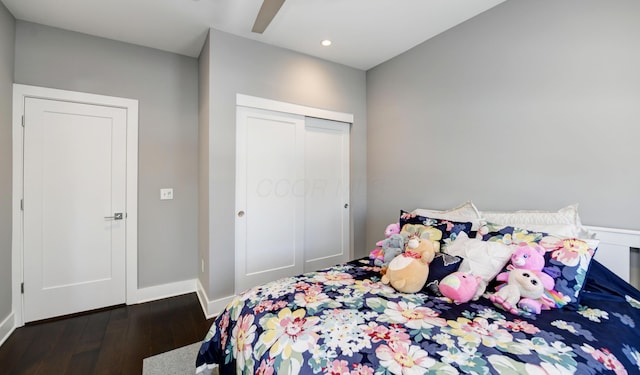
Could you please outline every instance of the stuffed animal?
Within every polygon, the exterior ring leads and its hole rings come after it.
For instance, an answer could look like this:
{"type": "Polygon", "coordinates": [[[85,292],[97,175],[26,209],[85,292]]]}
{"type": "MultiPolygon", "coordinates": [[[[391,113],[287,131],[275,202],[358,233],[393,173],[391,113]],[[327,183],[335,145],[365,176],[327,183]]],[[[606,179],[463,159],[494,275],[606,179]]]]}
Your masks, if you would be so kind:
{"type": "MultiPolygon", "coordinates": [[[[385,238],[388,238],[395,234],[399,234],[400,232],[400,224],[398,223],[392,223],[387,226],[384,232],[385,234],[385,238]]],[[[380,247],[383,246],[383,240],[376,242],[376,246],[380,247]]]]}
{"type": "Polygon", "coordinates": [[[422,239],[417,236],[411,236],[408,241],[404,252],[395,258],[390,262],[385,274],[381,277],[384,284],[389,284],[399,292],[408,293],[415,293],[421,290],[425,284],[427,280],[429,272],[429,263],[433,260],[436,250],[436,244],[432,241],[426,239],[422,239]]]}
{"type": "Polygon", "coordinates": [[[554,282],[552,278],[544,273],[526,269],[518,268],[514,268],[508,272],[500,274],[497,279],[504,282],[504,277],[507,277],[507,284],[501,287],[496,293],[489,296],[489,299],[496,305],[515,315],[519,314],[518,307],[525,312],[539,314],[543,308],[549,308],[541,301],[545,294],[545,289],[550,290],[554,289],[554,282]],[[548,277],[540,277],[545,274],[548,277]]]}
{"type": "Polygon", "coordinates": [[[546,253],[546,249],[538,245],[535,246],[523,245],[516,248],[510,259],[511,265],[514,268],[520,268],[538,271],[542,271],[545,265],[545,261],[544,254],[546,253]]]}
{"type": "MultiPolygon", "coordinates": [[[[529,269],[541,274],[542,279],[550,277],[554,279],[560,276],[559,271],[553,268],[545,267],[545,257],[546,249],[539,245],[531,246],[524,244],[525,245],[518,246],[510,258],[510,263],[507,267],[508,271],[514,268],[520,268],[529,269]]],[[[503,278],[506,282],[506,277],[503,278]]]]}
{"type": "Polygon", "coordinates": [[[462,272],[468,272],[476,276],[480,276],[482,280],[472,300],[478,300],[485,293],[487,286],[499,273],[508,263],[513,252],[513,248],[500,242],[488,241],[483,241],[477,238],[469,238],[465,232],[460,232],[455,240],[447,246],[446,253],[464,258],[458,270],[462,272]]]}
{"type": "Polygon", "coordinates": [[[398,237],[390,238],[400,233],[400,228],[399,223],[388,224],[385,230],[385,239],[377,242],[376,245],[377,247],[371,251],[369,257],[374,263],[375,266],[386,267],[390,261],[404,250],[404,237],[398,237]]]}
{"type": "Polygon", "coordinates": [[[374,264],[374,265],[380,266],[384,260],[384,253],[382,249],[378,247],[372,250],[369,255],[369,259],[373,260],[374,264]]]}
{"type": "Polygon", "coordinates": [[[440,251],[440,242],[443,237],[443,232],[438,228],[421,224],[404,224],[401,229],[400,234],[406,237],[416,236],[420,238],[430,240],[434,244],[436,253],[440,251]]]}
{"type": "Polygon", "coordinates": [[[455,303],[458,304],[470,301],[474,296],[482,280],[481,276],[475,276],[471,273],[458,271],[450,274],[443,278],[438,285],[441,294],[451,300],[455,303]]]}
{"type": "Polygon", "coordinates": [[[554,279],[549,275],[543,272],[545,261],[544,255],[546,251],[542,246],[521,245],[516,248],[510,259],[510,263],[507,267],[508,271],[500,273],[495,280],[506,282],[507,286],[501,286],[497,293],[489,297],[491,301],[508,311],[515,314],[519,313],[515,306],[516,306],[529,313],[540,313],[542,309],[548,309],[552,303],[548,303],[547,292],[552,291],[555,285],[554,279]],[[536,288],[535,297],[524,295],[515,299],[515,293],[512,287],[508,286],[513,283],[514,276],[520,280],[520,287],[526,289],[528,295],[536,288]],[[542,287],[541,294],[536,290],[542,287]],[[529,278],[528,281],[522,280],[523,277],[529,278]],[[514,270],[521,270],[514,274],[514,270]],[[509,287],[505,292],[502,289],[509,287]],[[529,272],[521,272],[523,270],[529,272]],[[535,288],[531,284],[535,284],[535,288]]]}
{"type": "Polygon", "coordinates": [[[554,291],[555,283],[553,277],[543,271],[545,268],[545,260],[544,255],[546,251],[544,247],[538,245],[534,246],[522,245],[516,248],[511,257],[511,262],[507,267],[508,271],[498,274],[495,280],[506,282],[507,285],[499,286],[496,294],[490,296],[490,300],[495,304],[514,314],[518,313],[516,306],[527,313],[534,313],[538,314],[544,309],[548,309],[557,305],[554,291]],[[521,296],[516,298],[516,293],[514,289],[514,278],[518,279],[521,296]],[[535,289],[534,297],[531,297],[531,292],[535,289]],[[541,288],[541,293],[537,290],[541,288]],[[526,289],[527,293],[522,292],[526,289]]]}
{"type": "Polygon", "coordinates": [[[405,247],[405,237],[399,234],[392,234],[390,237],[382,241],[381,253],[381,257],[377,259],[374,259],[374,264],[381,267],[386,268],[391,261],[393,259],[404,251],[405,247]]]}

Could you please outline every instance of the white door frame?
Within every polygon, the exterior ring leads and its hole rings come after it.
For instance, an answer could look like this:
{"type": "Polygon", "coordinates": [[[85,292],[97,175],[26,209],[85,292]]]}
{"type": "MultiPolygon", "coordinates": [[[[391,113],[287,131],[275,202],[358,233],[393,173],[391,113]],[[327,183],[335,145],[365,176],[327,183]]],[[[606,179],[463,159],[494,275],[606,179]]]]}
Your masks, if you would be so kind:
{"type": "Polygon", "coordinates": [[[340,112],[311,107],[290,103],[284,102],[258,97],[241,94],[236,94],[236,106],[242,106],[273,111],[288,113],[309,117],[338,121],[352,124],[354,121],[354,115],[349,113],[340,112]]]}
{"type": "Polygon", "coordinates": [[[23,309],[23,295],[21,291],[21,284],[23,280],[23,219],[21,205],[23,190],[23,152],[24,144],[22,124],[25,99],[28,97],[80,103],[86,104],[124,108],[127,114],[126,169],[126,304],[138,303],[137,292],[137,260],[138,256],[137,239],[137,223],[138,219],[137,210],[138,120],[138,100],[122,98],[70,91],[18,84],[13,84],[13,148],[12,231],[12,304],[15,327],[24,326],[23,309]]]}

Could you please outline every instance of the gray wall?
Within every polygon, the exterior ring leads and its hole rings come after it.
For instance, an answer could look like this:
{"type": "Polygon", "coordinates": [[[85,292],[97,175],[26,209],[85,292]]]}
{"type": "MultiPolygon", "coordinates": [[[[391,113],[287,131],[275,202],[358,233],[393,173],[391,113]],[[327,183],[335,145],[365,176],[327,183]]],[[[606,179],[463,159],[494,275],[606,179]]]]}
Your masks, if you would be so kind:
{"type": "Polygon", "coordinates": [[[14,57],[15,20],[2,3],[0,3],[0,323],[12,312],[12,295],[11,290],[12,280],[11,263],[12,239],[11,235],[12,225],[12,108],[14,57]]]}
{"type": "Polygon", "coordinates": [[[196,59],[179,55],[26,22],[18,21],[16,27],[15,82],[32,85],[137,99],[139,104],[138,251],[138,286],[142,288],[195,278],[196,272],[197,246],[197,199],[198,68],[196,59]],[[159,188],[174,187],[174,200],[159,201],[159,188]]]}
{"type": "Polygon", "coordinates": [[[198,99],[199,112],[198,125],[198,241],[198,249],[199,269],[198,277],[202,285],[206,288],[209,284],[209,212],[209,159],[210,89],[210,59],[209,36],[208,34],[198,60],[198,80],[199,84],[198,89],[199,94],[198,99]]]}
{"type": "Polygon", "coordinates": [[[367,72],[368,150],[367,244],[370,248],[382,235],[386,224],[397,220],[398,210],[418,207],[449,208],[471,198],[481,210],[512,209],[556,209],[577,201],[583,222],[590,225],[640,229],[640,149],[637,145],[640,133],[640,2],[636,0],[510,0],[367,72]]]}
{"type": "Polygon", "coordinates": [[[351,129],[351,201],[355,255],[364,255],[366,251],[363,240],[366,209],[366,93],[365,72],[225,33],[212,29],[209,36],[210,59],[210,92],[209,177],[209,260],[209,273],[208,296],[213,299],[225,297],[234,294],[235,144],[235,102],[237,93],[354,114],[354,123],[351,129]]]}

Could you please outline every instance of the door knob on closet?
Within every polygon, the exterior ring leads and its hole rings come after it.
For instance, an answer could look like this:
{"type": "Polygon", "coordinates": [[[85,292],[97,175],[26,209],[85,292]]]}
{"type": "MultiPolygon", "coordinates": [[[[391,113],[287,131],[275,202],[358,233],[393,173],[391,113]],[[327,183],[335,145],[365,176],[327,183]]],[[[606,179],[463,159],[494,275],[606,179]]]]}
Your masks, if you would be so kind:
{"type": "Polygon", "coordinates": [[[243,217],[245,214],[245,212],[241,210],[241,212],[240,210],[237,214],[238,217],[243,217]]]}
{"type": "Polygon", "coordinates": [[[123,213],[114,213],[114,215],[112,216],[103,217],[106,219],[121,220],[123,219],[123,213]]]}

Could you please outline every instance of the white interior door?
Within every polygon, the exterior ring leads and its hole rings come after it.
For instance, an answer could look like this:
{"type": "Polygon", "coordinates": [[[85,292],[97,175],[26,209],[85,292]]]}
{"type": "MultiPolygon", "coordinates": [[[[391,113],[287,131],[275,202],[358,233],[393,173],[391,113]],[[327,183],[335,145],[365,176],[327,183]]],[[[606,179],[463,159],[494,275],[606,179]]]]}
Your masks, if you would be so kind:
{"type": "Polygon", "coordinates": [[[125,272],[125,256],[126,134],[126,109],[43,99],[25,98],[24,158],[24,227],[23,232],[24,276],[24,318],[26,322],[123,303],[126,297],[125,272]],[[119,213],[123,219],[113,217],[119,213]]]}
{"type": "Polygon", "coordinates": [[[307,118],[305,125],[305,201],[304,272],[312,271],[348,261],[350,256],[349,191],[349,138],[350,124],[322,119],[314,118],[307,118]]]}
{"type": "Polygon", "coordinates": [[[304,203],[304,117],[300,116],[243,107],[237,108],[236,168],[236,271],[235,284],[236,292],[240,292],[248,288],[283,277],[301,273],[303,269],[304,203]]]}

